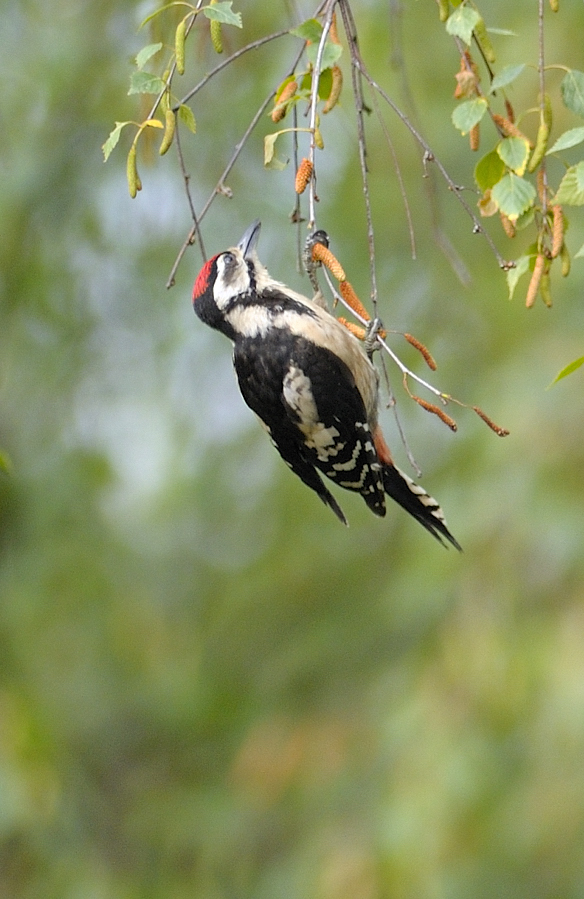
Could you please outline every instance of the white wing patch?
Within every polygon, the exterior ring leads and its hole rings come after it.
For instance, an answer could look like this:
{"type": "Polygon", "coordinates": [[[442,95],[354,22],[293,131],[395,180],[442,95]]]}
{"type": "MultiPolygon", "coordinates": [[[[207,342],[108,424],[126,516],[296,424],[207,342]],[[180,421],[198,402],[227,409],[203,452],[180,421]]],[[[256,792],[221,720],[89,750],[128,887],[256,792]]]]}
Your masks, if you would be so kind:
{"type": "Polygon", "coordinates": [[[326,427],[320,420],[312,389],[310,378],[297,366],[291,365],[283,381],[283,396],[286,403],[298,418],[298,426],[305,437],[305,445],[310,449],[316,450],[319,461],[327,461],[331,456],[335,456],[344,448],[345,444],[336,440],[341,434],[335,426],[326,427]]]}

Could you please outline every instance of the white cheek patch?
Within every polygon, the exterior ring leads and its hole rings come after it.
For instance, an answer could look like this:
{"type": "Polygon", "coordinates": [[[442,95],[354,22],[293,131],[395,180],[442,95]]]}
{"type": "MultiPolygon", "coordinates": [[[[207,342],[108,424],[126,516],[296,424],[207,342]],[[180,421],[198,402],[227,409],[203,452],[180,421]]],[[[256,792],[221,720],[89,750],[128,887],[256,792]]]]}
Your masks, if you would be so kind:
{"type": "Polygon", "coordinates": [[[307,448],[316,450],[319,461],[327,461],[330,456],[335,456],[344,448],[345,444],[336,441],[340,434],[337,428],[333,426],[327,427],[319,419],[310,379],[300,368],[291,365],[283,381],[283,396],[286,403],[298,418],[298,427],[304,435],[307,448]]]}
{"type": "Polygon", "coordinates": [[[223,311],[234,299],[238,295],[247,293],[250,289],[251,283],[247,264],[239,250],[234,249],[226,254],[221,254],[217,260],[217,276],[213,290],[213,295],[218,308],[223,311]],[[226,262],[227,255],[231,257],[231,263],[226,262]]]}

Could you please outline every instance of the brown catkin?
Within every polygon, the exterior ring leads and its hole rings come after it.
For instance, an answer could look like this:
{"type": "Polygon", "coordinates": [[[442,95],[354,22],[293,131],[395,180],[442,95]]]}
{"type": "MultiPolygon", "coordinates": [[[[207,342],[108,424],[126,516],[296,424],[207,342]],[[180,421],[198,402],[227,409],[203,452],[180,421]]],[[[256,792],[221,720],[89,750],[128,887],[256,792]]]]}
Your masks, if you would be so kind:
{"type": "Polygon", "coordinates": [[[553,207],[552,243],[551,254],[552,258],[556,258],[561,252],[564,241],[564,219],[562,207],[556,203],[553,207]]]}
{"type": "Polygon", "coordinates": [[[303,158],[296,173],[295,184],[295,190],[297,194],[302,194],[306,188],[312,175],[313,169],[313,165],[309,158],[303,158]]]}
{"type": "Polygon", "coordinates": [[[478,123],[472,127],[469,133],[470,147],[471,151],[478,151],[480,143],[480,126],[478,123]]]}
{"type": "Polygon", "coordinates": [[[359,317],[366,321],[370,321],[370,316],[356,294],[351,284],[347,280],[342,280],[339,286],[339,290],[344,300],[353,310],[359,317]]]}
{"type": "Polygon", "coordinates": [[[437,369],[437,365],[429,350],[418,340],[409,333],[403,335],[406,340],[420,352],[429,368],[434,371],[437,369]]]}
{"type": "Polygon", "coordinates": [[[338,317],[338,321],[342,324],[356,337],[360,340],[364,340],[366,336],[366,329],[361,326],[349,321],[343,317],[338,317]]]}
{"type": "Polygon", "coordinates": [[[341,42],[338,35],[337,23],[336,12],[332,16],[329,34],[330,41],[334,44],[340,45],[341,42]]]}
{"type": "Polygon", "coordinates": [[[275,102],[276,104],[271,114],[272,121],[276,123],[282,120],[286,115],[288,107],[288,103],[298,88],[298,83],[294,80],[285,85],[275,102]]]}
{"type": "Polygon", "coordinates": [[[346,275],[341,265],[331,251],[321,243],[314,243],[312,250],[312,257],[314,261],[318,261],[325,265],[337,280],[341,282],[346,282],[346,275]]]}
{"type": "Polygon", "coordinates": [[[531,308],[533,305],[537,296],[544,270],[546,261],[543,254],[539,254],[536,259],[531,279],[529,285],[526,297],[526,308],[531,308]]]}
{"type": "Polygon", "coordinates": [[[493,422],[491,418],[485,414],[479,406],[472,406],[473,410],[488,426],[492,430],[499,436],[503,437],[509,434],[508,430],[499,426],[493,422]]]}
{"type": "Polygon", "coordinates": [[[518,137],[528,142],[529,146],[533,147],[533,142],[529,140],[523,132],[512,122],[508,119],[496,113],[492,113],[492,119],[497,126],[503,133],[506,136],[518,137]]]}
{"type": "Polygon", "coordinates": [[[503,229],[508,238],[514,238],[516,235],[516,229],[515,225],[508,217],[504,212],[500,212],[500,218],[503,229]]]}
{"type": "Polygon", "coordinates": [[[505,98],[505,106],[508,120],[512,123],[515,123],[515,116],[514,109],[511,103],[508,98],[505,98]]]}
{"type": "Polygon", "coordinates": [[[323,114],[329,113],[337,103],[340,96],[343,84],[343,78],[342,71],[338,65],[334,65],[331,70],[332,80],[331,90],[323,109],[323,114]]]}
{"type": "Polygon", "coordinates": [[[410,394],[411,398],[415,400],[422,408],[438,416],[453,432],[457,432],[457,425],[453,418],[446,414],[440,407],[421,398],[413,394],[410,394]]]}

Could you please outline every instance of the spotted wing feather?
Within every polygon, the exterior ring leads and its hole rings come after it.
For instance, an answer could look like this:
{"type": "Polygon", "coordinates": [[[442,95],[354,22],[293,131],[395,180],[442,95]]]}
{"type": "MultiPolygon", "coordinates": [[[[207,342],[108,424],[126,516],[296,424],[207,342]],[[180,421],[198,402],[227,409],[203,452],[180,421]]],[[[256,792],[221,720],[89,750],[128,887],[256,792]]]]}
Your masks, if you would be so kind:
{"type": "Polygon", "coordinates": [[[332,353],[301,337],[290,340],[290,334],[275,329],[261,338],[235,341],[234,362],[242,394],[246,402],[265,424],[281,456],[298,476],[344,519],[336,503],[319,478],[319,471],[343,487],[360,493],[373,511],[379,515],[385,515],[385,500],[380,467],[370,433],[363,401],[348,367],[332,353]],[[273,384],[282,385],[278,391],[273,390],[273,384]]]}

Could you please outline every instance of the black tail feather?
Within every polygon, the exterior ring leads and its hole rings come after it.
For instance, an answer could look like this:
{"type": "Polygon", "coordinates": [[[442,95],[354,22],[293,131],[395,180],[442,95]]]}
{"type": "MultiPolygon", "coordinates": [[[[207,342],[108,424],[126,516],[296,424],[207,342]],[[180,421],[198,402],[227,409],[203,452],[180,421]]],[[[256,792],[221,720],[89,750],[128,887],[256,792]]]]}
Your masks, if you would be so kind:
{"type": "Polygon", "coordinates": [[[441,508],[434,498],[430,496],[423,489],[404,473],[394,466],[390,465],[383,465],[383,482],[386,493],[409,513],[438,540],[445,546],[443,537],[461,552],[462,548],[449,531],[441,508]]]}

